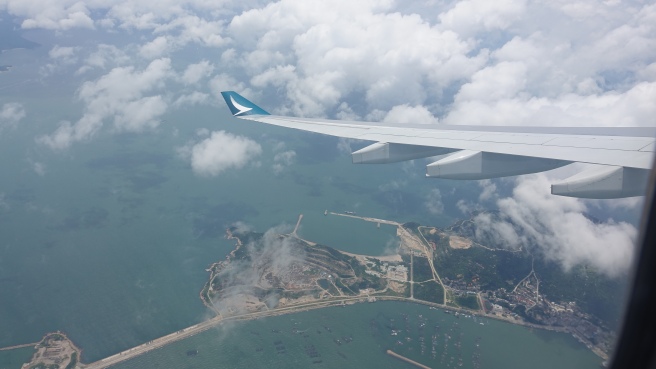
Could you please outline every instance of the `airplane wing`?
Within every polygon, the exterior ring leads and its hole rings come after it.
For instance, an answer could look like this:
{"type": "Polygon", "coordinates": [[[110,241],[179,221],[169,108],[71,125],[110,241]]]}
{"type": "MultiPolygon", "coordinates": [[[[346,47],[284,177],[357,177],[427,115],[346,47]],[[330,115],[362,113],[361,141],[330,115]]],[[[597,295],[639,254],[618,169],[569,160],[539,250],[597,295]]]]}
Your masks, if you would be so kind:
{"type": "Polygon", "coordinates": [[[540,172],[553,169],[575,162],[598,164],[603,166],[582,172],[551,186],[552,194],[566,196],[588,198],[617,198],[643,195],[654,155],[656,128],[625,127],[529,127],[428,125],[390,124],[302,118],[271,115],[234,91],[223,91],[222,95],[233,115],[237,118],[334,136],[376,142],[352,154],[354,164],[382,164],[442,155],[440,159],[426,166],[426,177],[453,179],[484,179],[540,172]]]}

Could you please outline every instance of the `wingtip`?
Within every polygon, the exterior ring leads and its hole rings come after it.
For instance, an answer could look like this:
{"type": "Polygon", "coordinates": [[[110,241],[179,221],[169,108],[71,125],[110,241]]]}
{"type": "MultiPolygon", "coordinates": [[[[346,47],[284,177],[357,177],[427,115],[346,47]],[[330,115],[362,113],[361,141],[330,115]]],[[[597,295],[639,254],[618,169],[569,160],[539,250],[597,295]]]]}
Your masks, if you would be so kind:
{"type": "Polygon", "coordinates": [[[233,115],[237,117],[241,116],[252,115],[271,115],[263,109],[258,106],[234,91],[221,91],[221,94],[230,110],[233,115]]]}

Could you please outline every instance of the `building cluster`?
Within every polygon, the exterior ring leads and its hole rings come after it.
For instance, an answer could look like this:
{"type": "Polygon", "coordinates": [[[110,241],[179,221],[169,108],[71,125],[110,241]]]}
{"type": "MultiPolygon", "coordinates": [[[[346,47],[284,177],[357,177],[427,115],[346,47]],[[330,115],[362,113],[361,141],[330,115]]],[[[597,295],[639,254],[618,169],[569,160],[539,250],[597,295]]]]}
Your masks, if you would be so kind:
{"type": "Polygon", "coordinates": [[[404,265],[400,265],[390,264],[386,262],[379,264],[367,258],[365,273],[376,276],[380,278],[385,278],[396,281],[405,282],[408,280],[408,268],[404,265]]]}
{"type": "Polygon", "coordinates": [[[510,291],[503,288],[493,291],[482,291],[480,284],[475,282],[467,282],[462,278],[454,280],[443,277],[442,279],[446,286],[451,289],[454,295],[462,295],[481,292],[481,296],[486,302],[485,313],[550,327],[562,327],[590,348],[608,352],[612,349],[615,337],[612,332],[604,327],[592,316],[584,312],[573,302],[554,303],[538,293],[538,282],[536,278],[528,278],[520,283],[517,287],[510,291]]]}
{"type": "Polygon", "coordinates": [[[481,291],[481,285],[477,282],[480,280],[476,277],[470,282],[465,281],[463,278],[456,279],[454,280],[447,277],[442,277],[442,282],[456,294],[465,294],[468,292],[473,293],[477,293],[481,291]]]}

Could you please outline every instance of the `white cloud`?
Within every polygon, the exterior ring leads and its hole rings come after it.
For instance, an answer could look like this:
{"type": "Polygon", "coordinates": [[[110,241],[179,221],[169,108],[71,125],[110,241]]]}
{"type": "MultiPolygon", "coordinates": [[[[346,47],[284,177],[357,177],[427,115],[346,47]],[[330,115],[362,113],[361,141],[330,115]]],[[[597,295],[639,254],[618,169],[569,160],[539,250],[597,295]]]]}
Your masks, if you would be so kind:
{"type": "Polygon", "coordinates": [[[194,84],[198,83],[201,79],[209,77],[212,73],[214,69],[214,65],[206,60],[200,62],[195,64],[190,64],[185,70],[181,77],[182,81],[186,84],[194,84]]]}
{"type": "Polygon", "coordinates": [[[455,6],[450,10],[439,15],[442,27],[449,30],[453,30],[457,32],[465,38],[474,36],[477,32],[485,32],[498,29],[506,29],[522,16],[526,10],[526,0],[504,0],[492,2],[484,0],[466,0],[457,2],[455,6]]]}
{"type": "Polygon", "coordinates": [[[10,208],[9,204],[6,202],[5,198],[5,194],[4,192],[0,192],[0,210],[9,210],[10,208]]]}
{"type": "Polygon", "coordinates": [[[365,141],[355,139],[345,138],[338,138],[337,148],[339,152],[345,155],[351,155],[354,150],[353,150],[352,146],[353,144],[360,145],[365,141]]]}
{"type": "Polygon", "coordinates": [[[113,119],[114,126],[117,130],[137,132],[153,128],[159,125],[159,117],[166,111],[167,107],[163,97],[159,95],[143,96],[148,92],[163,86],[165,81],[173,76],[169,59],[158,59],[151,62],[147,67],[140,71],[136,71],[134,67],[117,67],[97,80],[85,82],[78,91],[78,96],[86,105],[85,113],[76,123],[62,122],[52,135],[39,137],[38,141],[54,149],[65,149],[75,142],[90,139],[102,126],[104,120],[113,119]]]}
{"type": "Polygon", "coordinates": [[[497,187],[495,183],[491,179],[481,180],[477,182],[482,191],[479,196],[479,201],[483,202],[484,201],[492,200],[496,200],[498,196],[497,193],[497,187]]]}
{"type": "Polygon", "coordinates": [[[124,103],[124,104],[119,110],[115,111],[114,122],[114,127],[120,131],[140,132],[145,130],[154,128],[158,126],[160,122],[158,119],[167,110],[167,105],[162,96],[148,96],[124,103]]]}
{"type": "Polygon", "coordinates": [[[272,167],[275,174],[277,175],[281,173],[285,168],[293,164],[296,156],[296,152],[292,150],[286,150],[288,151],[279,152],[274,155],[274,163],[272,167]]]}
{"type": "Polygon", "coordinates": [[[40,28],[60,30],[66,30],[74,28],[94,28],[94,23],[89,14],[89,10],[83,2],[75,1],[52,1],[48,2],[16,1],[9,0],[5,3],[11,14],[27,17],[20,26],[27,29],[34,28],[40,28]]]}
{"type": "Polygon", "coordinates": [[[113,45],[103,44],[98,44],[96,51],[90,53],[88,57],[85,59],[84,64],[77,72],[77,74],[82,74],[88,71],[96,68],[105,69],[111,66],[120,66],[128,63],[132,60],[125,51],[113,45]]]}
{"type": "Polygon", "coordinates": [[[57,71],[77,63],[78,59],[76,54],[80,51],[80,47],[66,47],[55,45],[49,52],[48,54],[52,62],[44,65],[40,68],[40,72],[43,76],[47,76],[57,71]]]}
{"type": "Polygon", "coordinates": [[[208,20],[196,15],[187,14],[187,15],[177,17],[165,24],[155,27],[155,33],[161,33],[163,32],[170,33],[175,30],[179,31],[175,40],[175,44],[181,46],[191,42],[210,47],[219,47],[228,43],[228,40],[221,35],[224,33],[222,21],[208,20]]]}
{"type": "Polygon", "coordinates": [[[276,86],[284,87],[290,105],[289,113],[320,116],[339,106],[350,93],[362,94],[369,108],[387,110],[402,104],[419,105],[425,101],[428,93],[439,92],[451,83],[471,75],[485,60],[485,54],[470,56],[476,45],[459,39],[454,32],[440,30],[418,15],[404,15],[397,13],[385,13],[392,8],[391,3],[357,2],[342,1],[330,4],[317,1],[306,2],[302,5],[292,1],[280,1],[259,9],[248,11],[233,19],[228,28],[230,35],[241,48],[233,51],[231,58],[241,59],[243,67],[248,74],[253,76],[252,81],[257,87],[276,86]]]}
{"type": "Polygon", "coordinates": [[[180,149],[179,153],[190,160],[193,171],[197,174],[203,176],[217,176],[230,169],[238,169],[243,167],[262,152],[261,146],[256,142],[245,137],[233,135],[224,131],[215,131],[207,138],[195,144],[191,144],[180,149]]]}
{"type": "Polygon", "coordinates": [[[55,45],[49,52],[49,54],[50,58],[57,59],[63,59],[68,60],[72,59],[75,55],[75,54],[79,49],[79,47],[64,47],[57,45],[55,45]]]}
{"type": "Polygon", "coordinates": [[[174,103],[173,105],[177,107],[188,106],[199,105],[207,103],[209,100],[210,95],[196,91],[192,92],[192,93],[180,96],[174,103]]]}
{"type": "Polygon", "coordinates": [[[441,191],[438,189],[431,189],[427,195],[424,204],[429,213],[435,215],[441,214],[444,210],[444,206],[442,200],[441,191]]]}
{"type": "Polygon", "coordinates": [[[26,116],[26,112],[22,104],[13,102],[9,103],[2,104],[2,109],[0,109],[0,134],[4,129],[11,128],[15,128],[18,123],[26,116]]]}
{"type": "Polygon", "coordinates": [[[221,91],[225,91],[229,90],[240,91],[240,95],[248,96],[252,99],[256,99],[257,95],[256,95],[248,88],[247,88],[245,83],[238,81],[233,77],[224,73],[221,73],[212,78],[209,83],[210,88],[212,95],[213,93],[216,99],[224,100],[220,94],[221,91]]]}
{"type": "MultiPolygon", "coordinates": [[[[135,3],[126,1],[81,3],[70,0],[53,1],[41,5],[25,0],[6,0],[3,5],[9,13],[24,18],[27,26],[64,30],[77,25],[92,26],[73,22],[77,14],[103,14],[96,22],[115,31],[136,30],[151,32],[152,38],[137,51],[146,58],[153,58],[173,52],[190,43],[219,49],[222,75],[213,80],[215,85],[230,85],[253,96],[273,93],[279,101],[277,113],[313,116],[334,116],[344,119],[385,119],[386,115],[455,124],[648,125],[654,112],[654,95],[656,47],[656,5],[639,2],[554,1],[549,3],[506,0],[492,4],[482,0],[448,1],[421,7],[422,15],[403,12],[414,7],[389,1],[332,2],[283,0],[273,3],[214,3],[201,0],[180,2],[135,3]]],[[[196,71],[204,77],[196,77],[191,66],[181,79],[192,85],[212,72],[196,71]]],[[[107,63],[97,55],[80,69],[80,73],[107,63]]]]}
{"type": "Polygon", "coordinates": [[[654,126],[653,118],[656,114],[656,82],[642,82],[634,86],[625,92],[610,91],[603,93],[584,96],[573,93],[566,93],[554,98],[538,97],[526,94],[520,94],[514,97],[505,97],[497,100],[471,99],[461,98],[460,94],[456,96],[456,102],[452,110],[444,120],[447,124],[500,125],[575,126],[654,126]]]}
{"type": "Polygon", "coordinates": [[[438,119],[431,114],[425,106],[410,106],[406,104],[394,106],[385,116],[382,122],[389,123],[425,124],[438,124],[438,119]]]}
{"type": "Polygon", "coordinates": [[[35,173],[39,175],[40,176],[44,176],[46,173],[46,169],[45,164],[44,164],[40,162],[30,161],[30,163],[35,173]]]}
{"type": "Polygon", "coordinates": [[[540,174],[518,178],[512,197],[499,199],[497,203],[501,217],[495,218],[487,214],[481,214],[474,218],[479,239],[488,239],[502,246],[513,248],[532,246],[548,260],[557,261],[566,271],[579,264],[589,265],[612,277],[627,273],[634,255],[634,242],[637,236],[637,231],[635,227],[624,222],[617,222],[609,219],[601,223],[595,223],[583,215],[587,209],[585,203],[578,199],[550,195],[547,176],[540,174]]]}
{"type": "Polygon", "coordinates": [[[383,192],[397,190],[407,186],[408,182],[405,180],[392,180],[388,182],[380,185],[379,185],[378,189],[383,192]]]}
{"type": "Polygon", "coordinates": [[[163,36],[159,36],[153,40],[141,46],[139,52],[142,57],[149,59],[156,58],[161,56],[167,53],[170,45],[167,37],[163,36]]]}

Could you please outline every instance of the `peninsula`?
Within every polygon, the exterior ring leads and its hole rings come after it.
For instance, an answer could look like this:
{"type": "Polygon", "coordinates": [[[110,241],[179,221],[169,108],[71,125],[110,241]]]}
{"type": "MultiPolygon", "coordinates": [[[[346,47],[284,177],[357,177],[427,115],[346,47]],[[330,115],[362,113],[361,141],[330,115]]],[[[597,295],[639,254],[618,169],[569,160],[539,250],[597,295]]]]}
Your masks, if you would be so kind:
{"type": "Polygon", "coordinates": [[[570,333],[603,359],[607,359],[615,337],[605,321],[596,315],[590,306],[598,306],[599,296],[610,289],[605,280],[588,269],[583,277],[575,272],[566,273],[557,266],[538,260],[526,249],[511,250],[492,245],[484,245],[473,240],[472,221],[459,221],[447,230],[368,217],[361,217],[349,212],[339,213],[325,211],[326,215],[347,217],[375,223],[396,226],[399,245],[396,254],[381,256],[356,255],[301,239],[296,233],[302,216],[291,234],[259,233],[232,227],[227,230],[227,238],[236,240],[236,247],[224,260],[214,264],[208,269],[210,276],[200,295],[203,302],[220,317],[261,312],[271,313],[283,308],[288,312],[316,303],[325,303],[388,300],[403,300],[426,304],[468,315],[477,315],[532,327],[570,333]],[[576,290],[591,290],[586,297],[575,299],[576,290]]]}

